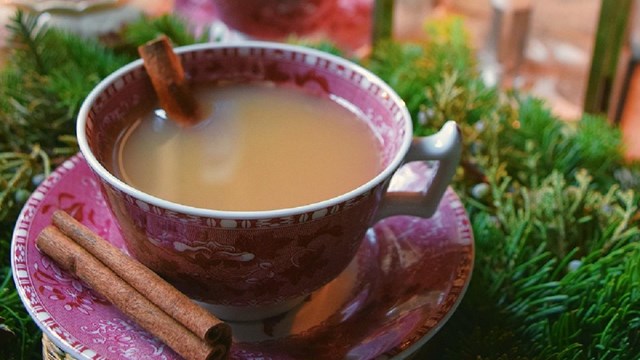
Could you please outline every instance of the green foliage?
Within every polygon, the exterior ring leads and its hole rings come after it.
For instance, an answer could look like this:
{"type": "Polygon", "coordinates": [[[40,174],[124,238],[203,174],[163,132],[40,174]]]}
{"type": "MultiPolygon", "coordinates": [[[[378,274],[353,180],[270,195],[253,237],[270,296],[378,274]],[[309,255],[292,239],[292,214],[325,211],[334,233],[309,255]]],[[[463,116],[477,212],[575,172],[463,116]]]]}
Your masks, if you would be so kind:
{"type": "Polygon", "coordinates": [[[203,34],[199,37],[195,37],[185,21],[175,16],[164,15],[159,17],[151,19],[143,17],[127,25],[121,30],[119,35],[112,46],[121,53],[126,53],[133,57],[138,57],[137,48],[140,45],[155,39],[161,35],[165,35],[170,39],[174,46],[183,46],[206,41],[207,34],[203,34]]]}
{"type": "Polygon", "coordinates": [[[9,25],[12,35],[10,60],[0,74],[2,85],[0,89],[0,174],[0,219],[3,223],[3,237],[12,229],[11,222],[4,223],[5,219],[14,217],[29,191],[51,170],[51,159],[77,152],[73,139],[75,117],[84,98],[101,79],[127,62],[129,58],[115,54],[95,40],[82,39],[55,29],[49,29],[39,26],[36,17],[17,12],[9,25]]]}
{"type": "MultiPolygon", "coordinates": [[[[454,67],[441,69],[437,74],[425,75],[431,69],[419,67],[431,61],[412,56],[408,61],[416,67],[413,71],[438,81],[421,84],[426,89],[420,92],[399,81],[399,92],[426,94],[421,111],[428,111],[433,124],[419,124],[423,127],[440,126],[441,122],[457,113],[464,136],[463,172],[454,184],[467,206],[474,230],[477,254],[473,278],[466,297],[448,325],[428,345],[425,354],[442,354],[444,358],[509,359],[634,359],[640,351],[640,279],[638,275],[640,240],[637,218],[638,193],[621,188],[633,188],[637,191],[637,164],[624,163],[620,131],[599,117],[586,116],[575,124],[564,122],[552,115],[548,107],[540,100],[513,93],[500,93],[483,87],[476,74],[464,73],[454,67]]],[[[424,51],[421,57],[450,64],[455,62],[456,51],[432,56],[433,52],[424,51]]],[[[375,64],[381,68],[404,69],[407,65],[390,55],[392,62],[375,64]]],[[[416,45],[396,45],[413,51],[416,45]]]]}
{"type": "MultiPolygon", "coordinates": [[[[321,42],[314,41],[310,41],[304,38],[297,36],[290,36],[287,40],[288,43],[312,48],[331,54],[344,57],[343,51],[339,48],[333,43],[328,41],[319,41],[321,42]]],[[[353,58],[348,59],[354,62],[358,62],[360,59],[353,58]]]]}
{"type": "MultiPolygon", "coordinates": [[[[417,356],[457,359],[634,359],[640,352],[640,249],[637,206],[640,177],[638,164],[624,162],[620,131],[599,117],[587,116],[573,124],[556,119],[544,102],[515,92],[504,92],[484,86],[475,70],[475,61],[461,19],[451,18],[426,24],[427,41],[416,43],[382,42],[363,64],[386,80],[404,99],[414,117],[416,135],[430,134],[451,118],[459,123],[464,139],[464,154],[454,185],[466,206],[474,230],[476,249],[474,275],[462,304],[445,326],[417,356]]],[[[81,39],[54,29],[37,28],[35,19],[18,13],[10,26],[14,45],[9,63],[0,73],[0,261],[0,317],[21,344],[8,358],[37,357],[38,332],[21,305],[9,276],[9,237],[18,211],[31,190],[66,156],[76,151],[73,124],[79,104],[96,82],[134,57],[137,45],[166,33],[178,46],[205,40],[193,37],[185,23],[176,17],[144,18],[126,27],[117,36],[98,40],[81,39]]],[[[314,45],[322,50],[339,53],[330,43],[314,45]]],[[[290,40],[309,46],[302,38],[290,40]]]]}
{"type": "MultiPolygon", "coordinates": [[[[39,330],[30,317],[22,307],[22,303],[13,285],[10,270],[8,267],[3,266],[2,270],[3,272],[0,278],[0,344],[3,345],[0,349],[0,357],[7,360],[14,359],[38,359],[43,357],[39,355],[40,342],[39,330]]],[[[4,256],[4,251],[1,251],[2,255],[4,256]]],[[[4,248],[4,243],[0,242],[4,248]]]]}
{"type": "Polygon", "coordinates": [[[454,17],[441,22],[432,23],[427,26],[429,41],[417,44],[410,43],[384,42],[376,46],[375,51],[364,64],[389,84],[403,98],[411,112],[417,134],[422,135],[430,133],[448,120],[455,120],[460,122],[475,123],[481,116],[491,112],[495,105],[495,90],[484,87],[474,71],[476,61],[468,44],[462,21],[454,17]]]}

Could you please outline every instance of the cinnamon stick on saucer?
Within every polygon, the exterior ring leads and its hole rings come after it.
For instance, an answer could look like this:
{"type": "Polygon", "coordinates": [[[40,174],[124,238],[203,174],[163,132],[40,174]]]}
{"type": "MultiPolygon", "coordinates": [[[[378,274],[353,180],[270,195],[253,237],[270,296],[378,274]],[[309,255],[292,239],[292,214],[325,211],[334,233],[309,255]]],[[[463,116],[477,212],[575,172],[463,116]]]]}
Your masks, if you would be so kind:
{"type": "Polygon", "coordinates": [[[190,330],[196,335],[210,344],[231,344],[231,330],[229,326],[195,303],[185,295],[148,268],[133,258],[128,256],[62,210],[56,210],[52,217],[52,222],[60,231],[82,247],[135,289],[157,306],[190,330]]]}
{"type": "Polygon", "coordinates": [[[37,237],[38,248],[53,259],[59,266],[77,277],[106,298],[126,315],[133,319],[143,328],[153,334],[186,359],[193,360],[202,360],[225,359],[228,354],[228,348],[213,347],[205,342],[147,299],[79,245],[67,237],[55,227],[50,225],[43,230],[37,237]]]}
{"type": "Polygon", "coordinates": [[[182,126],[190,126],[199,122],[202,117],[202,111],[190,88],[185,76],[185,73],[179,58],[174,52],[170,43],[166,36],[162,36],[157,39],[140,46],[138,51],[143,60],[145,68],[159,100],[160,105],[170,119],[182,126]]]}

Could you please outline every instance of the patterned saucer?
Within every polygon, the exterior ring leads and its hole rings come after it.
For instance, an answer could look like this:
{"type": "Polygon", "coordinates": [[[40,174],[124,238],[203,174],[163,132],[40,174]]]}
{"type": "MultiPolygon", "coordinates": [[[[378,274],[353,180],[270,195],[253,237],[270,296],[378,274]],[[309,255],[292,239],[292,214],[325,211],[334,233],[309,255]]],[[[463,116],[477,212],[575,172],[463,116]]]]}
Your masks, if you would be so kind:
{"type": "MultiPolygon", "coordinates": [[[[471,228],[463,206],[455,193],[449,188],[434,217],[427,220],[402,216],[385,219],[369,230],[355,259],[338,278],[312,294],[298,307],[282,315],[256,322],[231,323],[235,335],[230,359],[371,359],[404,358],[412,354],[428,341],[446,321],[459,303],[469,281],[473,265],[474,247],[471,228]]],[[[58,347],[76,359],[179,359],[173,351],[142,329],[79,281],[62,271],[35,248],[35,237],[48,224],[54,209],[63,209],[123,250],[122,238],[101,194],[98,184],[81,155],[76,155],[58,168],[33,194],[22,211],[15,228],[11,250],[13,274],[17,289],[26,308],[48,338],[58,347]]],[[[416,191],[426,184],[428,167],[423,163],[413,163],[402,168],[393,179],[391,189],[416,191]]]]}

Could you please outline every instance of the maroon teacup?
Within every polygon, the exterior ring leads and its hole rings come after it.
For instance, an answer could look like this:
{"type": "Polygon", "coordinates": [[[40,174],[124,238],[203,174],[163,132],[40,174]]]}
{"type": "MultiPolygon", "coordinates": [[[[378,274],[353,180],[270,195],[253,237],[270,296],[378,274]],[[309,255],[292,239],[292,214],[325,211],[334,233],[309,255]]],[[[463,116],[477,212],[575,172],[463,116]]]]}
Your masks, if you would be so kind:
{"type": "Polygon", "coordinates": [[[336,99],[358,110],[379,141],[381,170],[364,184],[341,195],[298,207],[261,211],[224,211],[213,208],[196,208],[158,198],[129,185],[107,170],[110,155],[104,150],[111,148],[126,126],[127,113],[155,94],[140,59],[118,70],[97,85],[82,105],[77,124],[77,133],[81,152],[101,183],[106,199],[118,222],[131,255],[162,276],[195,300],[206,304],[219,317],[229,320],[244,320],[261,318],[285,311],[339,275],[352,260],[368,228],[377,220],[393,215],[432,216],[457,167],[461,150],[460,132],[454,122],[448,122],[438,133],[429,137],[413,138],[411,118],[403,102],[391,88],[369,71],[344,59],[304,47],[262,42],[244,42],[235,44],[202,44],[175,49],[194,84],[229,83],[268,83],[336,99]],[[436,159],[440,164],[428,188],[419,193],[386,193],[391,176],[404,162],[436,159]]]}

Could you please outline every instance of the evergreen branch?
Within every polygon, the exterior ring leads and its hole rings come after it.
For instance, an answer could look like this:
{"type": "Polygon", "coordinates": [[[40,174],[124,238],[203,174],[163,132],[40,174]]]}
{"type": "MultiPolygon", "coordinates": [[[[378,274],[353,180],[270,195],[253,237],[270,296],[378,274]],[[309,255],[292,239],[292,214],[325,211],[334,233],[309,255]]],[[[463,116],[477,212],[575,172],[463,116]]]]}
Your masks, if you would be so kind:
{"type": "Polygon", "coordinates": [[[0,287],[0,318],[4,319],[4,326],[10,329],[16,330],[18,337],[19,343],[14,345],[10,348],[0,349],[0,355],[7,359],[38,359],[38,350],[40,331],[28,314],[24,311],[22,303],[12,281],[11,272],[9,267],[2,267],[0,277],[1,284],[0,287]]]}
{"type": "Polygon", "coordinates": [[[161,35],[166,35],[175,46],[183,46],[207,41],[207,34],[205,33],[197,37],[192,32],[186,21],[178,17],[169,15],[164,15],[156,18],[141,17],[140,19],[129,24],[123,28],[115,39],[111,39],[111,46],[119,52],[124,53],[132,57],[138,57],[137,47],[154,39],[161,35]]]}
{"type": "Polygon", "coordinates": [[[27,187],[26,185],[34,174],[34,169],[38,169],[36,159],[40,158],[45,167],[51,165],[48,157],[37,144],[31,152],[27,157],[26,154],[4,154],[0,159],[0,163],[3,177],[10,175],[9,180],[0,184],[0,219],[5,218],[9,212],[16,204],[21,205],[26,201],[29,194],[28,190],[23,190],[27,187]]]}
{"type": "Polygon", "coordinates": [[[32,60],[38,73],[45,75],[49,72],[49,68],[44,58],[45,49],[42,45],[41,41],[44,34],[44,29],[39,24],[39,16],[28,14],[19,9],[11,19],[7,27],[12,35],[9,39],[11,47],[20,49],[24,51],[26,56],[21,57],[22,60],[32,60]]]}

